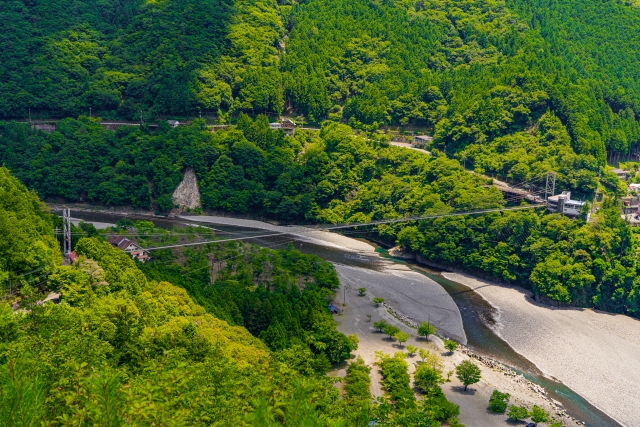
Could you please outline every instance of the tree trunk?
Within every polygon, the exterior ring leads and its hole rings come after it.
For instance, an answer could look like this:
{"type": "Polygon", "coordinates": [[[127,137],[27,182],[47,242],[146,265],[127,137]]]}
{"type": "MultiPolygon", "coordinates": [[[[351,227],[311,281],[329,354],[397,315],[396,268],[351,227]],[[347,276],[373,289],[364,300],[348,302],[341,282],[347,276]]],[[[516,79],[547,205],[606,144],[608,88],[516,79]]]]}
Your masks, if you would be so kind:
{"type": "Polygon", "coordinates": [[[468,385],[466,383],[465,386],[464,391],[468,391],[467,390],[468,385]]]}

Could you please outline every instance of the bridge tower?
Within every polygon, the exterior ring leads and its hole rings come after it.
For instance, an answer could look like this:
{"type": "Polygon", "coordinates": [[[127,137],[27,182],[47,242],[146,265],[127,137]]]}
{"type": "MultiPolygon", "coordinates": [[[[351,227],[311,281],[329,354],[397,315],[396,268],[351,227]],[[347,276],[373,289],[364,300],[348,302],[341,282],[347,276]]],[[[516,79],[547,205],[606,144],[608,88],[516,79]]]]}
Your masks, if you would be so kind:
{"type": "Polygon", "coordinates": [[[555,193],[556,176],[557,176],[556,172],[547,172],[546,177],[545,194],[545,198],[544,199],[546,203],[547,201],[549,196],[553,196],[555,193]]]}
{"type": "Polygon", "coordinates": [[[65,261],[68,261],[70,256],[71,250],[71,222],[70,209],[65,206],[63,209],[63,252],[65,261]]]}

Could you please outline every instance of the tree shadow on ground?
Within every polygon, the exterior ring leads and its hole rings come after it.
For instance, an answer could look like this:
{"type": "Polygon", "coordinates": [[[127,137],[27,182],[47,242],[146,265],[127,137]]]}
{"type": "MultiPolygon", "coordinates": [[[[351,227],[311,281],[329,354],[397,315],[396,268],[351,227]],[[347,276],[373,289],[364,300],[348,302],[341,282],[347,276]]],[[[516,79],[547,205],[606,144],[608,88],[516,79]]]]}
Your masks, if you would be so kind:
{"type": "Polygon", "coordinates": [[[460,394],[473,396],[474,395],[476,394],[476,389],[474,389],[470,387],[465,391],[464,388],[464,386],[452,386],[451,389],[452,390],[460,394]]]}

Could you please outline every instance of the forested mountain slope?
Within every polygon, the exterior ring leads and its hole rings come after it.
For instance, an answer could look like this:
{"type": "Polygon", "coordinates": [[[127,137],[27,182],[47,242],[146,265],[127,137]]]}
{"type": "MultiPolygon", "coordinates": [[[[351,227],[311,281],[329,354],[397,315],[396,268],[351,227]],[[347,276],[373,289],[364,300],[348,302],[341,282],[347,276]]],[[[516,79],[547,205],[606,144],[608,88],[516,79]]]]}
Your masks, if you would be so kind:
{"type": "Polygon", "coordinates": [[[531,27],[539,31],[555,56],[558,57],[564,71],[574,79],[582,79],[588,83],[608,105],[616,115],[609,115],[606,128],[602,125],[608,151],[617,155],[638,151],[638,131],[633,118],[637,118],[640,111],[640,66],[638,62],[638,46],[640,42],[640,10],[637,3],[632,1],[560,0],[551,2],[535,0],[508,0],[506,4],[526,19],[531,27]]]}
{"type": "Polygon", "coordinates": [[[329,118],[347,120],[356,125],[412,123],[433,128],[439,145],[451,153],[504,136],[534,130],[548,109],[566,124],[575,153],[604,161],[606,154],[631,152],[640,139],[635,51],[640,9],[613,0],[559,1],[548,4],[532,0],[396,1],[340,0],[277,3],[272,0],[171,0],[155,2],[105,0],[97,3],[74,0],[38,1],[4,1],[0,4],[2,43],[0,51],[0,116],[25,118],[30,107],[35,115],[60,117],[94,113],[103,117],[137,119],[169,114],[193,117],[203,110],[225,114],[293,111],[317,121],[329,118]]]}
{"type": "Polygon", "coordinates": [[[0,116],[24,118],[30,108],[33,114],[48,117],[76,116],[92,108],[96,115],[133,119],[158,114],[189,114],[197,107],[216,110],[221,104],[228,107],[231,94],[229,83],[234,84],[238,101],[248,108],[268,96],[264,75],[250,71],[245,83],[235,81],[241,78],[245,69],[250,70],[259,66],[267,72],[276,52],[274,42],[280,35],[282,27],[273,1],[175,0],[152,2],[138,0],[89,2],[79,0],[0,1],[0,116]],[[212,71],[219,65],[219,71],[212,71]]]}

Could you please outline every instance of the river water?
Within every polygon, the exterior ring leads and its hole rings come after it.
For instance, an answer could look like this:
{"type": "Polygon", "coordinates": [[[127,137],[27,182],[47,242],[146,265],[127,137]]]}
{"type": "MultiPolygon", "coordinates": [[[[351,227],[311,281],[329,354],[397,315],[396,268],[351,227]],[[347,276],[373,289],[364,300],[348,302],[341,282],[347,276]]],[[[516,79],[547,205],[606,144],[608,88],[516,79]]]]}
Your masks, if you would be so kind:
{"type": "MultiPolygon", "coordinates": [[[[612,427],[620,425],[560,382],[544,376],[534,364],[516,352],[490,328],[494,321],[494,308],[480,296],[465,285],[446,279],[437,271],[390,257],[385,250],[375,245],[377,254],[363,254],[314,243],[295,235],[283,235],[254,239],[246,242],[281,250],[291,244],[304,253],[315,254],[330,262],[370,270],[381,271],[388,267],[389,262],[402,263],[440,284],[452,298],[458,307],[461,314],[468,347],[476,353],[496,359],[533,382],[542,386],[548,391],[550,397],[561,403],[569,414],[592,427],[612,427]]],[[[158,228],[169,228],[185,226],[189,223],[215,228],[225,234],[237,236],[243,233],[259,231],[259,229],[176,219],[161,219],[153,217],[141,217],[136,219],[151,220],[158,228]]],[[[122,216],[103,213],[72,211],[72,217],[88,222],[106,224],[117,222],[122,216]]]]}

